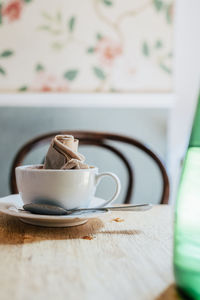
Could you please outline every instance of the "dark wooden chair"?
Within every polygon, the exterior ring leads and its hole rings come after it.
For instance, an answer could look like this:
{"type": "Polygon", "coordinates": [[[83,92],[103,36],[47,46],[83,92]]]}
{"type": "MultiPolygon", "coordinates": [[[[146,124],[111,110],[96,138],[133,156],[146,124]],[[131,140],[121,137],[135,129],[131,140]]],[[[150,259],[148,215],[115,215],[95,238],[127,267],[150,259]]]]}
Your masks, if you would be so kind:
{"type": "Polygon", "coordinates": [[[128,183],[124,201],[124,203],[130,203],[133,189],[134,179],[134,175],[133,168],[131,164],[126,157],[126,156],[110,143],[112,141],[119,142],[131,145],[138,148],[144,152],[154,160],[158,167],[161,173],[163,183],[162,192],[160,203],[163,204],[167,204],[169,197],[169,181],[167,173],[165,168],[159,157],[148,147],[139,141],[130,137],[117,134],[110,133],[104,132],[80,131],[58,131],[41,135],[27,142],[18,152],[15,157],[11,168],[10,179],[10,185],[11,193],[18,193],[16,182],[15,172],[15,168],[21,165],[26,156],[30,151],[39,146],[49,143],[54,136],[60,134],[67,134],[72,135],[78,139],[80,145],[88,145],[101,147],[106,149],[112,152],[120,158],[123,162],[127,169],[128,175],[128,183]]]}

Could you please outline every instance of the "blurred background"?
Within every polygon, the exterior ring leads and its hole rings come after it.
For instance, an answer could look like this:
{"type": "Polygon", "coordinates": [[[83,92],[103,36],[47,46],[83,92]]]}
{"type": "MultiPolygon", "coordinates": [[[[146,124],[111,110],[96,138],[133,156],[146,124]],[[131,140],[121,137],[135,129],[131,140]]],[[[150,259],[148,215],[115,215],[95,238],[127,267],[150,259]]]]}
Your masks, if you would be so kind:
{"type": "MultiPolygon", "coordinates": [[[[199,18],[200,4],[199,0],[86,0],[82,1],[78,0],[9,0],[0,2],[0,132],[1,137],[0,158],[0,197],[9,194],[9,174],[12,161],[16,153],[25,142],[38,135],[53,130],[83,130],[108,131],[124,134],[138,139],[151,147],[164,161],[170,176],[171,186],[171,202],[173,202],[180,165],[188,139],[199,86],[200,64],[199,56],[200,50],[199,32],[200,24],[199,18]]],[[[161,190],[160,174],[153,163],[137,150],[133,151],[128,147],[122,146],[123,150],[129,155],[136,171],[136,181],[133,202],[149,202],[158,203],[161,190]]],[[[101,171],[114,171],[120,178],[124,187],[127,182],[127,175],[120,162],[104,150],[89,149],[85,147],[80,150],[85,154],[89,163],[98,165],[101,171]]],[[[26,163],[40,163],[48,148],[44,148],[34,153],[27,159],[26,163]]],[[[107,198],[112,192],[112,185],[109,181],[104,183],[104,188],[100,195],[107,198]]],[[[119,200],[123,199],[123,188],[119,200]]]]}

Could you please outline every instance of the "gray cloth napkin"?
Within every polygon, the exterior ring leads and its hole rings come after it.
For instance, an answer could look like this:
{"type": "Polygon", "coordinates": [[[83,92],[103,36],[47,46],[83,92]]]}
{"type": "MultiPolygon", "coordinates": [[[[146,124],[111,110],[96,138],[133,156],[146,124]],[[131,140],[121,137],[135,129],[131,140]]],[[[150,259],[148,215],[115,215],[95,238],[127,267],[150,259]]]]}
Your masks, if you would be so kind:
{"type": "Polygon", "coordinates": [[[85,159],[85,158],[82,154],[78,153],[78,143],[79,141],[72,136],[70,135],[58,135],[53,138],[53,139],[46,155],[44,165],[44,169],[88,169],[89,167],[88,165],[84,163],[85,159]]]}

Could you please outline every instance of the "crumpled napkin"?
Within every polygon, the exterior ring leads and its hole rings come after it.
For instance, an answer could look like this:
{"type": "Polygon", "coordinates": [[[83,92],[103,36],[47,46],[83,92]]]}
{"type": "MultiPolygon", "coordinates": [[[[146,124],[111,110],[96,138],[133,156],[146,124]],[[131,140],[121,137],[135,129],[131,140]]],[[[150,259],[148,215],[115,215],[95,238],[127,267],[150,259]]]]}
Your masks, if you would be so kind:
{"type": "Polygon", "coordinates": [[[71,135],[58,135],[53,138],[50,146],[46,155],[44,164],[43,168],[46,169],[88,169],[89,167],[88,165],[84,163],[85,159],[83,155],[78,152],[78,142],[80,142],[71,135]]]}

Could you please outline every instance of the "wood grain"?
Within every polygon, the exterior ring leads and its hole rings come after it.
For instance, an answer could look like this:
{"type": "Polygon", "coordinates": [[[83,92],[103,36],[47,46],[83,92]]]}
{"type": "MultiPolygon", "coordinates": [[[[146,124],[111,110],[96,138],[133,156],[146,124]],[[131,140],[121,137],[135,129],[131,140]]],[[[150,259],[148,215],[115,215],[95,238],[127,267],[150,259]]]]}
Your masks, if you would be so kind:
{"type": "Polygon", "coordinates": [[[172,226],[173,212],[170,206],[160,205],[147,212],[119,212],[111,213],[99,219],[91,219],[84,225],[71,228],[43,228],[24,224],[14,218],[0,215],[0,299],[5,300],[13,299],[17,300],[72,299],[109,299],[113,300],[134,299],[138,300],[159,299],[178,299],[175,289],[171,292],[171,286],[173,282],[172,265],[172,226]],[[115,222],[114,218],[120,218],[123,222],[115,222]]]}

